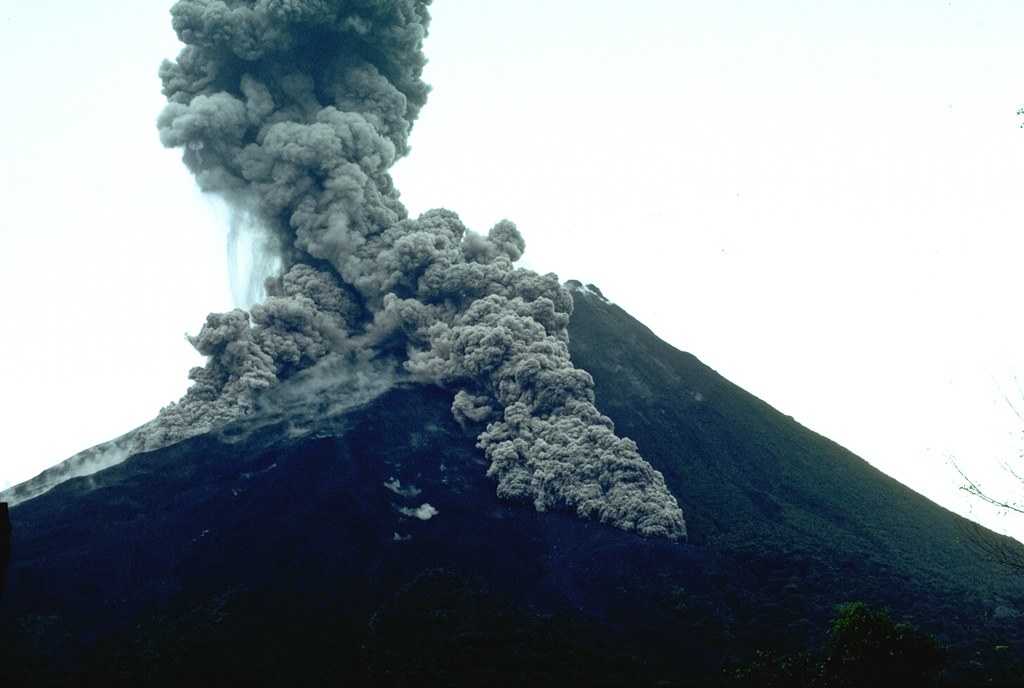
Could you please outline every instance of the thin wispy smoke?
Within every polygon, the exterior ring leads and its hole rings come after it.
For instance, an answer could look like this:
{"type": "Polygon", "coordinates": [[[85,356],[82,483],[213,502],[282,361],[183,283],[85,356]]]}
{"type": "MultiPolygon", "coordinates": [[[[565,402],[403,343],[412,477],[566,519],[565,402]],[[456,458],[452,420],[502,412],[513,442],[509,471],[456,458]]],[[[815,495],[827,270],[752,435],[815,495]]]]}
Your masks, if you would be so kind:
{"type": "Polygon", "coordinates": [[[500,496],[545,510],[565,509],[647,536],[685,539],[684,517],[660,474],[644,461],[633,442],[615,435],[611,421],[595,409],[592,378],[569,361],[567,328],[573,299],[555,277],[514,267],[526,245],[515,224],[503,219],[484,236],[468,230],[453,211],[438,209],[410,219],[391,180],[390,167],[410,151],[409,136],[430,89],[422,79],[430,0],[180,0],[171,10],[174,29],[185,46],[175,62],[165,61],[159,70],[168,104],[157,120],[162,144],[183,149],[183,160],[203,190],[223,197],[236,211],[234,232],[251,232],[264,254],[255,264],[280,268],[266,280],[266,299],[249,309],[211,314],[191,344],[208,359],[205,367],[192,369],[189,392],[136,435],[136,450],[157,448],[255,412],[268,391],[328,358],[338,379],[383,366],[414,380],[442,385],[456,393],[452,411],[462,425],[478,435],[500,496]]]}
{"type": "Polygon", "coordinates": [[[115,439],[104,442],[79,452],[58,464],[49,468],[33,478],[0,492],[0,501],[8,501],[12,506],[43,494],[55,486],[73,478],[87,476],[122,462],[131,455],[133,447],[137,445],[137,436],[142,428],[136,428],[115,439]]]}

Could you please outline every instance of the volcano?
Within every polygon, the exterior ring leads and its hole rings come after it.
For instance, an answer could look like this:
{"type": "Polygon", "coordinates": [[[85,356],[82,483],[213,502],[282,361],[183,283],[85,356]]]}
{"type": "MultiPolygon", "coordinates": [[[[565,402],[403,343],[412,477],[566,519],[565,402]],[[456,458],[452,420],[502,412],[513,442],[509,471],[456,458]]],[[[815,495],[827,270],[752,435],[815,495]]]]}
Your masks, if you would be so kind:
{"type": "Polygon", "coordinates": [[[527,242],[507,218],[478,235],[446,208],[409,216],[391,179],[391,166],[410,151],[409,136],[431,88],[422,79],[430,0],[179,0],[170,11],[183,50],[159,69],[167,104],[156,120],[163,145],[178,149],[201,191],[221,197],[231,210],[230,250],[253,250],[250,275],[232,275],[246,307],[211,315],[190,342],[207,362],[189,371],[192,387],[150,422],[10,489],[11,553],[0,621],[4,681],[29,684],[166,685],[480,685],[499,684],[635,685],[715,682],[765,652],[791,653],[820,642],[837,603],[885,605],[959,651],[945,678],[964,681],[1016,677],[1016,661],[999,653],[1020,640],[1012,604],[1020,587],[958,543],[963,522],[725,380],[693,357],[669,346],[590,286],[517,267],[527,242]]]}
{"type": "Polygon", "coordinates": [[[597,399],[615,421],[617,432],[633,439],[689,512],[689,542],[644,537],[563,511],[545,512],[497,498],[474,429],[454,420],[452,392],[439,386],[401,381],[367,398],[348,388],[330,388],[291,396],[285,383],[255,414],[85,477],[74,478],[10,508],[14,540],[1,621],[5,674],[22,683],[327,685],[336,683],[453,685],[549,683],[612,685],[677,684],[721,681],[723,669],[764,649],[791,651],[819,640],[835,604],[853,599],[886,606],[958,649],[950,680],[1009,677],[1018,667],[994,649],[1018,636],[1018,623],[1002,601],[1018,593],[1013,583],[958,543],[960,518],[909,490],[834,443],[810,431],[660,339],[590,286],[569,282],[575,306],[570,324],[572,360],[593,374],[597,399]]]}

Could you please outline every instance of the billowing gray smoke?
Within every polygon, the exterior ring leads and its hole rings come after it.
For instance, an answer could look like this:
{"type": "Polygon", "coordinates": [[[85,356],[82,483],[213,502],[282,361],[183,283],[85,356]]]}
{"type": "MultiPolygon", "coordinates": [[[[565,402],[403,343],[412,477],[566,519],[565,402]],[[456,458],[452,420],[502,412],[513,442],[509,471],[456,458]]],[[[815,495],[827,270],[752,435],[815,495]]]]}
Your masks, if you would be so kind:
{"type": "Polygon", "coordinates": [[[573,301],[554,276],[514,268],[526,245],[514,224],[502,220],[485,237],[468,231],[453,212],[438,209],[411,220],[393,185],[388,168],[409,152],[408,137],[430,89],[421,79],[430,0],[180,0],[171,10],[174,28],[186,47],[160,70],[168,105],[157,120],[163,144],[184,149],[183,159],[203,190],[223,196],[264,240],[283,272],[267,280],[267,299],[246,311],[211,315],[192,343],[209,361],[190,372],[194,384],[181,401],[163,410],[156,422],[140,431],[137,449],[161,446],[254,411],[264,390],[325,361],[355,368],[385,361],[411,379],[444,385],[456,392],[452,411],[463,426],[478,434],[500,497],[533,504],[538,510],[575,509],[578,514],[647,536],[685,538],[684,517],[660,474],[641,458],[633,442],[615,436],[611,421],[595,409],[592,378],[569,361],[567,326],[573,301]]]}

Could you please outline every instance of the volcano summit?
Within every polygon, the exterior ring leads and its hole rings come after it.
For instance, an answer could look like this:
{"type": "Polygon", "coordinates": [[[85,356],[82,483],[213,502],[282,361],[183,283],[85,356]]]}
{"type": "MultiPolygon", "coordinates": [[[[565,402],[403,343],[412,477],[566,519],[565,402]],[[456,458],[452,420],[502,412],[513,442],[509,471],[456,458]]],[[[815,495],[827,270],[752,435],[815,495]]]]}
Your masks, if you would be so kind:
{"type": "Polygon", "coordinates": [[[176,62],[165,61],[160,70],[168,103],[157,122],[163,144],[184,149],[183,159],[203,190],[224,196],[235,210],[237,227],[256,234],[268,257],[261,263],[281,266],[266,282],[267,299],[245,311],[211,315],[192,343],[209,362],[189,375],[195,382],[180,403],[167,408],[139,438],[138,450],[164,446],[254,411],[259,394],[293,375],[324,362],[320,374],[355,375],[369,364],[385,362],[408,379],[437,384],[457,391],[451,411],[461,423],[482,424],[477,443],[486,453],[499,496],[542,510],[565,509],[646,536],[685,539],[683,515],[661,477],[595,408],[591,377],[570,363],[566,329],[573,302],[554,276],[514,268],[526,245],[513,223],[501,220],[484,237],[467,230],[452,211],[437,210],[409,219],[389,174],[390,165],[409,151],[408,136],[430,88],[421,80],[430,3],[417,0],[377,2],[183,2],[172,8],[173,26],[185,46],[176,62]]]}

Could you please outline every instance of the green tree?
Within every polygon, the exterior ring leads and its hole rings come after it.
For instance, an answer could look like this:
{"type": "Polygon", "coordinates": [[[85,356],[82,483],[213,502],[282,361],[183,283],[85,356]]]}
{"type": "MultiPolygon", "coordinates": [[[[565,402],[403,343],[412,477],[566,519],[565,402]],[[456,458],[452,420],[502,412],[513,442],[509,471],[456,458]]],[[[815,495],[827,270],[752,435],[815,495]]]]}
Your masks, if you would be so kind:
{"type": "Polygon", "coordinates": [[[874,613],[862,602],[838,604],[836,617],[830,622],[829,639],[823,648],[781,658],[769,652],[759,652],[756,660],[748,666],[734,671],[730,677],[734,683],[742,685],[830,686],[841,685],[862,685],[890,683],[920,685],[933,682],[946,663],[949,653],[933,636],[921,632],[909,623],[894,623],[889,608],[874,613]]]}
{"type": "Polygon", "coordinates": [[[912,624],[893,622],[889,608],[873,613],[862,601],[838,605],[838,615],[830,623],[830,637],[826,648],[825,675],[841,685],[863,685],[882,680],[913,683],[933,680],[946,663],[948,652],[933,636],[919,632],[912,624]]]}

